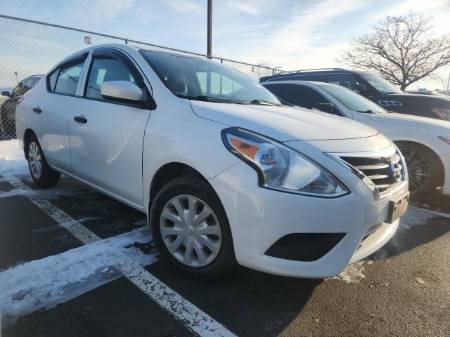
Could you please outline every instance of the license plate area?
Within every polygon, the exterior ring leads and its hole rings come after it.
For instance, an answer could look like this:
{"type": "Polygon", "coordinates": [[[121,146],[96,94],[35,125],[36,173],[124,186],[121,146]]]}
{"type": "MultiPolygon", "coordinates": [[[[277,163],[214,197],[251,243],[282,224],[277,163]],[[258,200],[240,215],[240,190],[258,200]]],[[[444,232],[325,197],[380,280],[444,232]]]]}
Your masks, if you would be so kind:
{"type": "Polygon", "coordinates": [[[386,222],[391,223],[395,221],[401,217],[406,211],[409,203],[409,198],[410,196],[408,192],[407,194],[396,200],[391,200],[389,203],[388,215],[386,221],[386,222]]]}

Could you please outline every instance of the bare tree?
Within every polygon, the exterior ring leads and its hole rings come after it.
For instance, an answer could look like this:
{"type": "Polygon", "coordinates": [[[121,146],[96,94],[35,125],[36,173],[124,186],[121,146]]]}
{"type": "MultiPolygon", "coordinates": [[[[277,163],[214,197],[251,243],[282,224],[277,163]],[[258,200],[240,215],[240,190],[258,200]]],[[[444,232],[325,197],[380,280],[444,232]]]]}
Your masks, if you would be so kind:
{"type": "Polygon", "coordinates": [[[429,18],[422,16],[412,14],[405,16],[388,17],[376,25],[373,32],[356,38],[349,49],[339,58],[340,62],[357,68],[376,71],[391,83],[398,85],[403,90],[411,84],[426,77],[439,68],[450,63],[450,40],[449,36],[436,37],[432,36],[432,29],[429,18]]]}

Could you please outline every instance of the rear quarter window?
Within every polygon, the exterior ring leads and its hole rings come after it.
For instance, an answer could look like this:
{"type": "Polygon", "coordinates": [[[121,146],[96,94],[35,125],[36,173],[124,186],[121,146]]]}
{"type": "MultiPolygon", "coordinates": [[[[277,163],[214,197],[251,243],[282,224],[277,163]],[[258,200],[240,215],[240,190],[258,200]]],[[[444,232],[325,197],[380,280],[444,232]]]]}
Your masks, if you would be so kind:
{"type": "Polygon", "coordinates": [[[63,94],[68,95],[75,95],[80,75],[84,64],[84,60],[82,62],[67,66],[61,68],[58,74],[58,78],[57,78],[54,90],[55,93],[63,94]]]}
{"type": "Polygon", "coordinates": [[[59,69],[55,69],[48,77],[48,83],[47,81],[49,91],[53,92],[55,87],[56,82],[58,75],[59,69]]]}

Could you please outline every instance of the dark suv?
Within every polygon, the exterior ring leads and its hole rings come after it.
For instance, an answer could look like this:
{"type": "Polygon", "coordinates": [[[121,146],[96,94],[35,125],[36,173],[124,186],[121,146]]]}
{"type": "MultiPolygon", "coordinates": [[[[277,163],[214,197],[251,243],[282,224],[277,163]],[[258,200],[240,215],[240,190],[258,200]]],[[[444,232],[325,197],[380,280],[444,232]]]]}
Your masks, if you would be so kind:
{"type": "Polygon", "coordinates": [[[376,75],[371,73],[359,71],[351,71],[339,68],[331,68],[329,69],[318,69],[279,73],[271,76],[261,77],[260,82],[271,81],[300,80],[305,81],[315,81],[332,83],[341,85],[358,93],[373,101],[388,110],[402,113],[434,118],[444,120],[450,120],[450,99],[442,96],[414,94],[404,93],[388,82],[376,75]]]}
{"type": "Polygon", "coordinates": [[[44,75],[33,75],[24,79],[17,84],[12,91],[13,92],[5,91],[1,92],[2,95],[7,97],[1,105],[0,109],[1,125],[3,133],[3,138],[15,138],[15,111],[16,105],[21,96],[22,96],[36,84],[44,75]]]}

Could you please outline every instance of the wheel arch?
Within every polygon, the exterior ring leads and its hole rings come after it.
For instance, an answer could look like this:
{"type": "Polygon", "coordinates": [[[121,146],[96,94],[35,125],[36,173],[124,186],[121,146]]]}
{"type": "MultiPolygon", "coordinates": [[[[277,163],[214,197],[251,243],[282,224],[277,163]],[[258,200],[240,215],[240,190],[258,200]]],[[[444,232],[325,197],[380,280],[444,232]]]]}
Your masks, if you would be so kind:
{"type": "Polygon", "coordinates": [[[395,140],[394,143],[398,146],[402,144],[406,144],[415,146],[416,147],[421,148],[427,151],[432,154],[439,166],[440,171],[439,182],[439,186],[443,185],[445,181],[445,168],[441,158],[440,157],[431,147],[425,144],[419,143],[417,141],[409,140],[395,140]]]}
{"type": "Polygon", "coordinates": [[[200,179],[204,181],[214,190],[205,177],[197,170],[191,166],[181,162],[171,162],[165,164],[159,168],[153,176],[151,180],[149,194],[149,202],[148,207],[152,206],[151,205],[152,201],[158,192],[165,184],[174,179],[180,177],[195,177],[200,179]]]}

